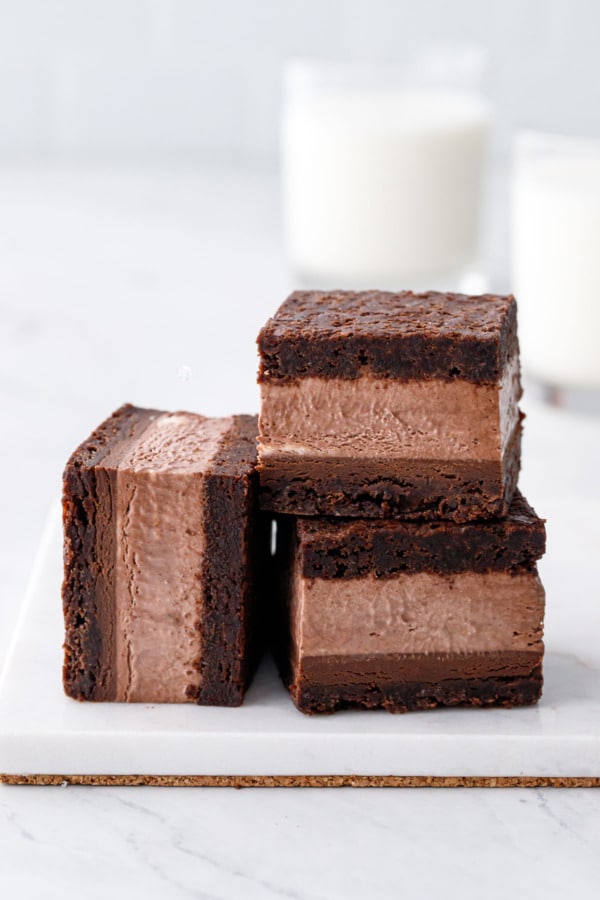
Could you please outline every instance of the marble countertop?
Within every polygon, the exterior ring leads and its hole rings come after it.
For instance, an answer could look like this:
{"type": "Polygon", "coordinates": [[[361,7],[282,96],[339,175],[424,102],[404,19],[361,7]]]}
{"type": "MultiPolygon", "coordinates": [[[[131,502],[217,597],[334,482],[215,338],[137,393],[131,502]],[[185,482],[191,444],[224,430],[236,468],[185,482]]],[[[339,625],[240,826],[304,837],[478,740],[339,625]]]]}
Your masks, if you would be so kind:
{"type": "MultiPolygon", "coordinates": [[[[292,285],[280,251],[276,179],[260,172],[41,167],[0,167],[0,396],[4,439],[1,444],[0,666],[6,653],[48,509],[58,493],[62,466],[72,447],[122,401],[216,414],[257,409],[254,334],[292,285]]],[[[77,890],[87,898],[128,895],[134,890],[144,897],[271,898],[390,898],[404,891],[462,897],[563,896],[568,890],[580,899],[595,896],[599,877],[600,791],[587,789],[338,789],[30,788],[0,786],[0,885],[6,896],[53,898],[77,890]]],[[[523,482],[534,505],[548,518],[569,516],[573,532],[567,555],[573,570],[560,573],[566,596],[587,544],[577,529],[577,509],[598,507],[600,492],[595,465],[600,447],[600,420],[578,421],[579,445],[569,442],[570,415],[542,410],[529,400],[530,430],[539,448],[529,462],[526,438],[523,482]]],[[[546,565],[552,565],[552,539],[546,565]]]]}

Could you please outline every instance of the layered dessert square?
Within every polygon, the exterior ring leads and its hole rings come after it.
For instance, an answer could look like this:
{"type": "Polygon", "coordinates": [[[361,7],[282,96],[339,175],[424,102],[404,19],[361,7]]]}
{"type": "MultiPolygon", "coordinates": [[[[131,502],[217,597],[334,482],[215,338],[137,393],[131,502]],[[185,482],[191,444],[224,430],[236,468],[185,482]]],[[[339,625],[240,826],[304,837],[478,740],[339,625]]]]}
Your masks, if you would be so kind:
{"type": "Polygon", "coordinates": [[[291,294],[259,334],[261,409],[259,421],[259,470],[262,508],[276,512],[306,515],[447,519],[459,522],[505,515],[517,482],[520,463],[521,416],[517,405],[521,394],[515,299],[511,296],[486,295],[475,297],[447,293],[304,291],[291,294]]]}
{"type": "Polygon", "coordinates": [[[266,529],[255,510],[256,416],[209,418],[189,413],[169,413],[127,405],[116,411],[72,454],[64,473],[64,562],[63,605],[66,630],[63,677],[65,693],[76,699],[101,701],[180,702],[232,706],[240,704],[256,658],[257,568],[266,549],[266,529]]]}
{"type": "Polygon", "coordinates": [[[506,518],[462,525],[450,522],[416,523],[397,520],[350,520],[282,517],[278,519],[278,557],[282,585],[280,601],[275,610],[278,655],[282,674],[297,708],[306,713],[321,713],[349,707],[384,708],[394,712],[432,708],[439,705],[512,706],[536,703],[542,690],[544,591],[535,566],[545,549],[545,525],[517,492],[506,518]]]}

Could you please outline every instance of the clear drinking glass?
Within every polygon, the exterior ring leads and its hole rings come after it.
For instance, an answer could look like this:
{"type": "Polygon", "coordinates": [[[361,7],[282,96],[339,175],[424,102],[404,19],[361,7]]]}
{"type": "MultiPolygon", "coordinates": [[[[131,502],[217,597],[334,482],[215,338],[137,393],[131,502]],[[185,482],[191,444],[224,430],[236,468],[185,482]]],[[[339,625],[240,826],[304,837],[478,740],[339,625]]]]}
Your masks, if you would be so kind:
{"type": "Polygon", "coordinates": [[[490,113],[481,91],[484,58],[479,51],[443,52],[435,51],[407,64],[389,65],[299,61],[290,62],[285,70],[282,130],[282,174],[286,243],[289,260],[297,280],[314,286],[356,288],[376,287],[460,289],[480,260],[480,217],[490,113]]]}
{"type": "Polygon", "coordinates": [[[595,400],[594,408],[599,408],[600,390],[600,140],[528,132],[519,133],[515,138],[512,169],[511,236],[512,285],[518,300],[522,358],[525,369],[546,387],[548,397],[558,403],[575,390],[588,392],[588,400],[595,400]]]}

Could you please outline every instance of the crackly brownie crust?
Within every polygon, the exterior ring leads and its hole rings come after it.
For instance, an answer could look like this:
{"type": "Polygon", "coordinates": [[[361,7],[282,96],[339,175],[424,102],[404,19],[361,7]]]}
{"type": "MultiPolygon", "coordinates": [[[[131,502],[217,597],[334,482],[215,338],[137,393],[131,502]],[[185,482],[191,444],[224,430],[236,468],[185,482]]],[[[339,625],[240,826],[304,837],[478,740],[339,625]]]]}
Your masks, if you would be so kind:
{"type": "Polygon", "coordinates": [[[260,332],[258,339],[260,358],[259,381],[287,381],[309,376],[329,378],[356,378],[365,374],[405,380],[419,378],[463,379],[474,382],[497,383],[508,360],[518,353],[515,300],[513,296],[485,295],[470,297],[460,294],[430,292],[418,294],[407,291],[394,293],[381,291],[298,291],[291,294],[260,332]]]}
{"type": "MultiPolygon", "coordinates": [[[[260,634],[257,581],[263,576],[268,549],[270,519],[259,514],[256,507],[257,480],[255,471],[257,424],[256,416],[234,416],[232,427],[222,441],[204,476],[205,531],[206,547],[203,563],[199,645],[203,647],[201,687],[191,699],[201,704],[239,705],[257,661],[260,634]]],[[[118,410],[75,451],[65,468],[63,497],[65,578],[63,584],[63,606],[66,632],[63,677],[65,692],[74,699],[99,701],[115,699],[115,661],[114,634],[115,602],[114,567],[116,540],[111,501],[116,491],[116,472],[101,468],[102,461],[121,441],[137,437],[160,412],[127,405],[118,410]]]]}
{"type": "Polygon", "coordinates": [[[119,409],[90,435],[73,454],[67,464],[63,478],[64,574],[62,592],[65,632],[63,678],[65,692],[74,699],[103,701],[111,698],[114,688],[113,646],[114,594],[112,583],[112,559],[115,553],[114,530],[110,525],[111,509],[99,498],[109,496],[115,486],[110,475],[97,467],[115,444],[144,430],[151,417],[158,414],[157,410],[135,408],[128,404],[119,409]],[[101,554],[99,548],[101,533],[104,537],[101,554]]]}
{"type": "Polygon", "coordinates": [[[545,525],[518,490],[505,517],[460,525],[448,522],[423,523],[394,520],[377,521],[298,518],[294,521],[303,577],[328,579],[357,577],[372,573],[378,577],[391,577],[403,572],[432,571],[443,573],[532,570],[545,551],[545,525]]]}

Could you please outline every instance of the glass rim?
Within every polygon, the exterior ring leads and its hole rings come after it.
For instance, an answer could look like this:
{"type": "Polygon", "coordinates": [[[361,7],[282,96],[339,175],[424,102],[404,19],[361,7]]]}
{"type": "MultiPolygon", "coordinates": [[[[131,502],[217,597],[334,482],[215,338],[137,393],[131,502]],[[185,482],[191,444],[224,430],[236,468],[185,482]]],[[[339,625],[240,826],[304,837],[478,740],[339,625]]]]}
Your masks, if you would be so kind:
{"type": "Polygon", "coordinates": [[[476,93],[481,91],[487,63],[487,54],[484,48],[471,45],[460,46],[428,45],[403,60],[391,61],[343,60],[303,57],[290,57],[283,65],[283,82],[285,91],[303,93],[324,90],[341,92],[354,89],[375,90],[384,87],[389,89],[410,86],[469,90],[476,93]]]}

